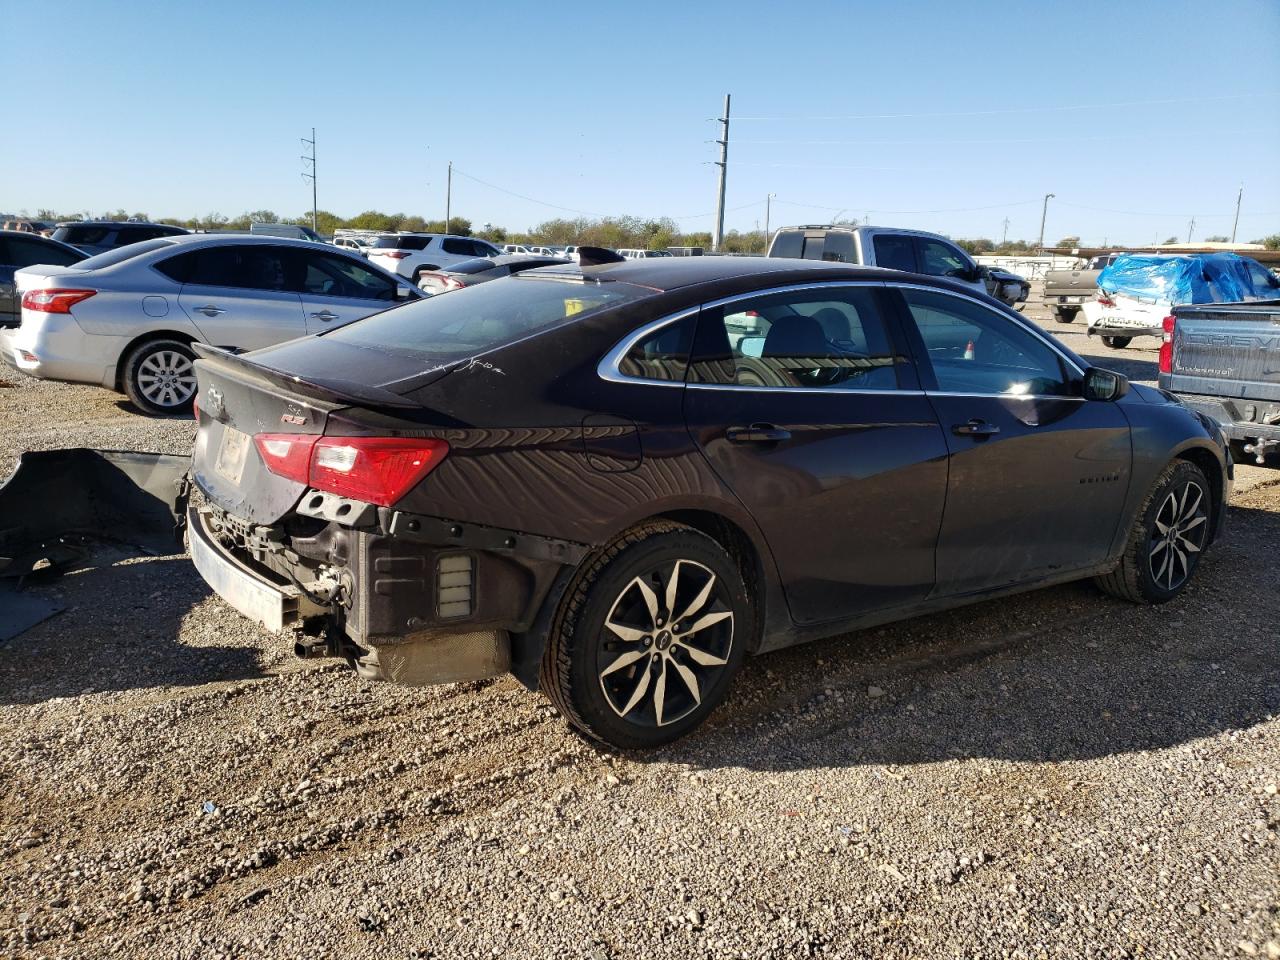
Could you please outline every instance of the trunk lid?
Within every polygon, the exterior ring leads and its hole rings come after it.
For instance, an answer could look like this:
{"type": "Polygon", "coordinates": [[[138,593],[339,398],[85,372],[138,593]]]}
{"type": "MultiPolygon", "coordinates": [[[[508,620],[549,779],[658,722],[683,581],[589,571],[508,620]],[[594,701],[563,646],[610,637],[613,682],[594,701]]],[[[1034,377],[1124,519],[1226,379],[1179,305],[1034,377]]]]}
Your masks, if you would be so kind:
{"type": "Polygon", "coordinates": [[[63,266],[45,265],[37,265],[17,271],[14,276],[14,282],[20,294],[27,290],[69,285],[69,281],[83,282],[92,271],[84,269],[76,265],[63,266]]]}

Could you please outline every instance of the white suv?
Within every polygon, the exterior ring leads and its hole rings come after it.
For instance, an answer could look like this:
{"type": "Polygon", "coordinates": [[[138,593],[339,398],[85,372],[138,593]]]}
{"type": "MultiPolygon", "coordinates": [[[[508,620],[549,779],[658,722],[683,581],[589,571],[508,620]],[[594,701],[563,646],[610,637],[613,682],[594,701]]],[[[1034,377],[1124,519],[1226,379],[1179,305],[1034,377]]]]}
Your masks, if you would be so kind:
{"type": "Polygon", "coordinates": [[[378,236],[365,254],[372,263],[417,282],[423,272],[430,272],[473,258],[500,256],[503,251],[482,240],[467,237],[421,233],[399,233],[378,236]]]}

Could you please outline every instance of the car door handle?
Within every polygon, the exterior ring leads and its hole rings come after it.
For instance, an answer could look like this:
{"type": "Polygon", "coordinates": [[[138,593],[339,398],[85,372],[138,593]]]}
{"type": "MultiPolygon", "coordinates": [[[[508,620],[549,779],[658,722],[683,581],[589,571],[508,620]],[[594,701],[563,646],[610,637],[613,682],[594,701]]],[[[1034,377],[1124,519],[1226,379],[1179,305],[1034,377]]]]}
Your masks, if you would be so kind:
{"type": "Polygon", "coordinates": [[[208,317],[214,317],[227,312],[223,309],[212,305],[206,305],[201,307],[195,308],[196,312],[203,314],[208,317]]]}
{"type": "Polygon", "coordinates": [[[340,319],[340,315],[326,310],[319,312],[313,312],[309,314],[310,318],[327,322],[340,319]]]}
{"type": "Polygon", "coordinates": [[[978,438],[988,437],[1000,433],[999,427],[979,419],[971,419],[966,423],[953,425],[951,429],[954,434],[964,436],[970,436],[978,438]]]}
{"type": "Polygon", "coordinates": [[[791,432],[767,423],[757,423],[747,427],[731,427],[726,430],[725,436],[730,442],[741,443],[745,442],[768,443],[783,441],[791,437],[791,432]]]}

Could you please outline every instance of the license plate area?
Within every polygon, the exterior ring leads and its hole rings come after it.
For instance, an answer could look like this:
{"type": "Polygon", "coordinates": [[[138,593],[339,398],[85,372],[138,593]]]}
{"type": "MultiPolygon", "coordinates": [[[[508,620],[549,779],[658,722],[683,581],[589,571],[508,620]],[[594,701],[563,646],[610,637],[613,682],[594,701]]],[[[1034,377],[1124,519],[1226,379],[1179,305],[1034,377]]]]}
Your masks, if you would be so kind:
{"type": "Polygon", "coordinates": [[[236,485],[240,484],[245,466],[250,436],[227,426],[223,431],[214,465],[215,472],[225,479],[236,485]]]}

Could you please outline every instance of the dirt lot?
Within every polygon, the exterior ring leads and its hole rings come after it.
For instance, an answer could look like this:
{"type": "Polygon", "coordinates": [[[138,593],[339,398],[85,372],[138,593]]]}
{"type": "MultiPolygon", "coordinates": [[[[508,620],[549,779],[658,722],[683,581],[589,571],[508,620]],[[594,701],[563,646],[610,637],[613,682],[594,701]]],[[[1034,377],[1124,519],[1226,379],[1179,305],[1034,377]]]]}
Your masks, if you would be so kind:
{"type": "MultiPolygon", "coordinates": [[[[63,613],[0,647],[0,956],[161,958],[666,957],[1280,957],[1280,589],[1280,470],[1240,469],[1227,532],[1184,597],[1158,610],[1112,601],[1082,582],[783,652],[750,662],[708,729],[654,755],[609,756],[572,735],[543,699],[509,680],[415,691],[360,682],[338,665],[294,660],[285,641],[252,627],[213,597],[184,558],[103,554],[98,566],[35,589],[68,605],[63,613]]],[[[144,420],[103,390],[22,381],[0,390],[0,475],[23,449],[85,445],[180,451],[190,444],[191,422],[144,420]]],[[[1154,346],[1113,352],[1068,327],[1052,326],[1075,349],[1144,381],[1154,376],[1154,346]]]]}

